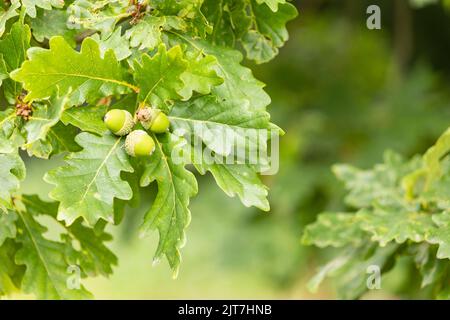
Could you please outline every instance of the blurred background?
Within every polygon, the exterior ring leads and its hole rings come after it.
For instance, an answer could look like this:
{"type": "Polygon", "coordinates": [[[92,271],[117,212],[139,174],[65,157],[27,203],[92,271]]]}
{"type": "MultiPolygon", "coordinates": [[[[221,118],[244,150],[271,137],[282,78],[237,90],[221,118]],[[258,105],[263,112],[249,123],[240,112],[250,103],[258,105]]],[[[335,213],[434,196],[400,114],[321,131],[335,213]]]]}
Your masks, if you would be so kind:
{"type": "MultiPolygon", "coordinates": [[[[406,156],[424,152],[450,124],[449,92],[450,72],[450,8],[436,0],[387,0],[383,1],[341,0],[294,1],[299,9],[299,17],[289,24],[290,40],[277,58],[266,65],[250,65],[257,77],[266,83],[273,102],[269,110],[275,122],[288,133],[282,138],[280,172],[275,176],[263,177],[270,189],[271,213],[243,207],[239,200],[227,198],[213,182],[211,176],[199,177],[200,192],[191,204],[192,222],[187,232],[188,242],[182,252],[183,260],[178,279],[174,280],[166,262],[152,267],[152,258],[158,238],[139,239],[137,230],[144,212],[151,204],[151,189],[143,189],[141,209],[128,210],[124,224],[110,229],[115,238],[111,245],[121,262],[110,279],[100,278],[87,281],[86,285],[97,298],[146,299],[182,298],[186,299],[205,298],[330,299],[335,297],[332,282],[327,283],[315,294],[308,292],[305,285],[317,269],[334,252],[301,246],[302,228],[315,220],[317,214],[328,209],[343,210],[343,186],[334,179],[329,166],[336,163],[348,163],[366,168],[381,161],[384,150],[392,149],[406,156]],[[366,29],[366,9],[371,3],[381,6],[382,30],[366,29]]],[[[408,277],[408,269],[400,264],[384,278],[383,290],[368,295],[363,298],[400,298],[409,296],[402,288],[408,277]]],[[[25,184],[27,193],[37,193],[45,198],[50,188],[42,189],[42,177],[45,171],[59,164],[58,159],[51,162],[34,160],[28,163],[29,175],[25,184]]]]}

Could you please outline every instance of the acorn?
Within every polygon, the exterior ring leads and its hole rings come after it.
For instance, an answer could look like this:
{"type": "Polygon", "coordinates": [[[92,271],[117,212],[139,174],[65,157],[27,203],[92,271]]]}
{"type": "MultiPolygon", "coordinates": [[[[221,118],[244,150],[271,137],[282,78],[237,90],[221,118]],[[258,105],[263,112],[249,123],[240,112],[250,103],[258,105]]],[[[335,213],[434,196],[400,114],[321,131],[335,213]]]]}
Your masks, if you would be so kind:
{"type": "Polygon", "coordinates": [[[163,133],[169,130],[170,123],[169,119],[165,113],[160,110],[155,108],[146,107],[141,109],[137,112],[137,118],[141,123],[144,128],[151,131],[155,133],[163,133]]]}
{"type": "Polygon", "coordinates": [[[130,133],[133,128],[135,124],[131,113],[125,110],[117,109],[112,109],[106,114],[104,118],[104,122],[107,128],[114,134],[118,136],[124,136],[130,133]]]}
{"type": "Polygon", "coordinates": [[[143,130],[135,130],[130,133],[127,137],[125,143],[125,149],[128,154],[133,157],[141,157],[148,156],[152,155],[155,149],[155,144],[154,140],[150,137],[148,133],[143,130]]]}

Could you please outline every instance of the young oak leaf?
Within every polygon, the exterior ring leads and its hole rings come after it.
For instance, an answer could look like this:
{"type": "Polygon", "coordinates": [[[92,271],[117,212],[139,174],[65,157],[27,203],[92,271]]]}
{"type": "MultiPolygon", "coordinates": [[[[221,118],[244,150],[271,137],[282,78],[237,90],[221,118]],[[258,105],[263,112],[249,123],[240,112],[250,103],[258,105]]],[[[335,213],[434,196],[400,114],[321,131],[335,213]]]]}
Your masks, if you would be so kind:
{"type": "Polygon", "coordinates": [[[91,36],[99,43],[101,52],[102,52],[102,57],[106,51],[110,50],[114,51],[118,60],[121,61],[127,58],[132,55],[132,51],[130,49],[130,45],[128,41],[122,34],[122,28],[118,27],[112,34],[106,37],[105,36],[101,37],[97,34],[91,36]]]}
{"type": "Polygon", "coordinates": [[[11,198],[14,192],[20,188],[20,184],[25,178],[25,174],[26,170],[25,165],[20,157],[17,153],[10,153],[6,154],[0,154],[0,215],[7,212],[8,209],[11,209],[11,198]]]}
{"type": "Polygon", "coordinates": [[[212,88],[212,94],[218,97],[219,99],[232,100],[242,104],[242,106],[250,110],[266,110],[266,107],[270,104],[271,100],[269,96],[264,90],[265,85],[254,77],[250,69],[245,67],[240,64],[243,59],[242,54],[238,51],[219,46],[212,45],[211,43],[204,41],[192,41],[193,45],[207,54],[215,56],[218,63],[218,68],[217,72],[220,77],[224,79],[224,84],[212,88]]]}
{"type": "Polygon", "coordinates": [[[28,93],[26,101],[50,97],[59,89],[59,95],[70,94],[70,101],[74,104],[81,104],[85,102],[95,102],[101,97],[124,93],[129,89],[139,91],[136,87],[125,81],[125,72],[120,65],[112,50],[106,51],[102,59],[99,45],[93,38],[87,38],[83,41],[80,52],[76,51],[60,36],[50,39],[50,49],[33,48],[28,51],[29,61],[24,62],[21,68],[13,72],[10,76],[15,80],[21,82],[28,93]]]}
{"type": "Polygon", "coordinates": [[[128,183],[121,179],[121,172],[134,172],[129,162],[128,157],[123,147],[123,139],[107,134],[100,136],[88,133],[80,133],[75,140],[84,150],[70,154],[66,161],[66,165],[55,169],[47,173],[43,179],[47,182],[56,186],[49,194],[52,199],[60,202],[58,220],[63,220],[70,226],[77,218],[81,217],[93,227],[100,218],[113,223],[114,215],[114,198],[128,200],[132,199],[132,191],[128,183]]]}
{"type": "Polygon", "coordinates": [[[26,12],[30,17],[35,18],[37,13],[37,7],[46,10],[51,10],[52,8],[53,7],[58,8],[62,8],[64,5],[64,0],[21,0],[22,4],[22,5],[25,9],[26,12]]]}
{"type": "Polygon", "coordinates": [[[254,5],[252,1],[250,13],[251,11],[252,27],[246,32],[242,38],[242,43],[249,59],[254,60],[258,63],[264,63],[273,59],[278,54],[280,46],[281,48],[289,37],[286,27],[287,22],[294,19],[298,14],[295,6],[289,3],[280,4],[277,11],[275,12],[267,5],[254,5]]]}
{"type": "Polygon", "coordinates": [[[150,229],[158,229],[160,238],[157,250],[155,254],[155,262],[159,261],[162,256],[165,255],[174,273],[174,278],[177,275],[181,259],[179,250],[185,245],[185,230],[189,224],[191,219],[191,215],[188,207],[190,198],[197,194],[198,190],[197,182],[194,175],[186,169],[184,164],[176,164],[172,156],[173,152],[177,150],[182,140],[174,135],[168,133],[155,139],[156,145],[155,151],[151,158],[146,164],[146,168],[141,180],[141,186],[147,186],[155,180],[158,185],[158,194],[149,212],[145,215],[143,224],[141,230],[143,236],[149,233],[150,229]]]}
{"type": "Polygon", "coordinates": [[[133,13],[129,10],[130,4],[130,0],[110,0],[106,1],[84,0],[75,0],[68,8],[67,10],[69,14],[69,26],[75,29],[84,28],[84,29],[101,31],[102,35],[108,36],[113,32],[117,22],[123,18],[129,17],[133,13]]]}
{"type": "Polygon", "coordinates": [[[146,54],[142,55],[142,64],[136,61],[134,65],[135,69],[134,77],[136,82],[140,88],[139,100],[144,103],[149,103],[163,109],[168,109],[168,106],[175,100],[179,100],[181,97],[178,92],[183,89],[184,84],[180,76],[186,71],[188,64],[183,56],[183,52],[180,46],[175,46],[168,50],[164,44],[161,44],[158,49],[158,52],[152,57],[146,54]]]}
{"type": "Polygon", "coordinates": [[[77,289],[67,287],[67,272],[69,265],[66,255],[68,244],[49,240],[42,235],[48,230],[38,223],[34,218],[32,214],[26,211],[17,211],[18,219],[17,225],[20,231],[16,240],[22,244],[21,249],[16,253],[15,260],[16,264],[23,265],[26,267],[22,282],[21,289],[26,293],[30,293],[35,294],[38,299],[88,299],[93,298],[88,291],[82,286],[77,289]]]}
{"type": "Polygon", "coordinates": [[[184,100],[188,100],[191,98],[194,91],[204,95],[209,94],[213,87],[220,85],[225,81],[220,77],[219,77],[216,71],[218,67],[216,58],[211,55],[206,55],[200,51],[191,50],[186,53],[186,58],[188,62],[188,66],[185,72],[180,76],[185,85],[183,89],[179,91],[184,100]]]}
{"type": "Polygon", "coordinates": [[[12,0],[10,6],[5,10],[4,8],[0,8],[0,36],[4,33],[7,21],[18,15],[17,9],[20,8],[21,5],[19,0],[12,0]]]}
{"type": "Polygon", "coordinates": [[[147,16],[140,20],[137,24],[126,31],[125,36],[129,41],[129,45],[134,48],[136,47],[140,50],[149,49],[151,50],[161,43],[161,39],[162,29],[166,22],[166,19],[163,17],[147,16]]]}

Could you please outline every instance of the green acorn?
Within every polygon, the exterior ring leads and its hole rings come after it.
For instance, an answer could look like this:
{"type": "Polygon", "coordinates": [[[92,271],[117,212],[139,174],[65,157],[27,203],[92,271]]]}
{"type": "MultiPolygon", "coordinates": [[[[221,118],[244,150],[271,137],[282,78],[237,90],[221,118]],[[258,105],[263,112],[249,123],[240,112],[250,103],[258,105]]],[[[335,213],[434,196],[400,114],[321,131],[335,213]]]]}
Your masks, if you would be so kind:
{"type": "Polygon", "coordinates": [[[112,109],[105,115],[104,120],[106,127],[114,134],[118,136],[124,136],[130,133],[133,128],[135,124],[131,113],[125,110],[117,109],[112,109]]]}
{"type": "Polygon", "coordinates": [[[170,122],[166,114],[160,110],[154,108],[146,107],[139,110],[137,114],[137,118],[141,123],[144,128],[151,131],[155,133],[163,133],[169,131],[170,122]]]}
{"type": "Polygon", "coordinates": [[[127,137],[125,143],[125,147],[126,151],[130,156],[135,157],[141,157],[148,156],[152,155],[155,149],[155,144],[154,140],[150,137],[148,133],[142,130],[135,130],[130,133],[127,137]]]}

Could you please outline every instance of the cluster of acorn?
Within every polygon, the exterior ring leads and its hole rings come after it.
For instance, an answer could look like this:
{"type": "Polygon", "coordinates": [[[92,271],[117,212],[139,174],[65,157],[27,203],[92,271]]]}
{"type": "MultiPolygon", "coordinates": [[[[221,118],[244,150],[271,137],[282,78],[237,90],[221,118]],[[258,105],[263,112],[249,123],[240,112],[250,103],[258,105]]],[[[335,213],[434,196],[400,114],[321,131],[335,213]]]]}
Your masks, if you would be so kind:
{"type": "Polygon", "coordinates": [[[151,136],[144,130],[133,130],[138,120],[146,130],[149,130],[154,133],[163,133],[169,131],[170,122],[166,114],[165,114],[159,109],[148,107],[138,109],[135,119],[128,111],[120,109],[112,109],[105,115],[104,120],[106,127],[114,134],[118,136],[126,136],[125,147],[127,153],[133,157],[148,156],[152,155],[155,149],[155,143],[151,136]]]}

